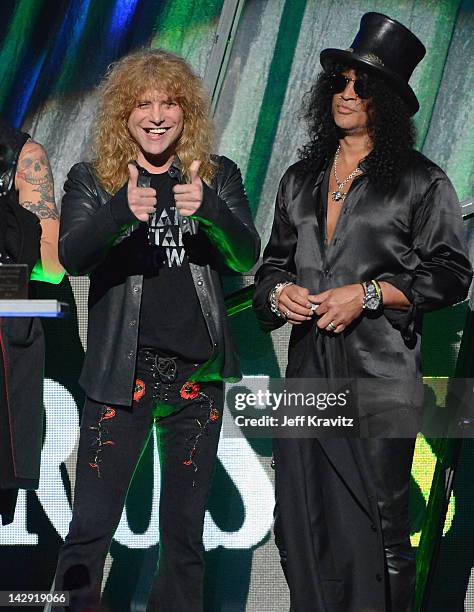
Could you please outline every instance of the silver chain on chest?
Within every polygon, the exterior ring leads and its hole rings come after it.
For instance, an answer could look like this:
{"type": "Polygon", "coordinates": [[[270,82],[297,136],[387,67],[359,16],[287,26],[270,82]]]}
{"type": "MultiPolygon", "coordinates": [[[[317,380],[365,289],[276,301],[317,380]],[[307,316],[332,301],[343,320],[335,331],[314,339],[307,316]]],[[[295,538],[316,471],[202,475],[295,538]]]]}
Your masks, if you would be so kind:
{"type": "Polygon", "coordinates": [[[335,179],[338,189],[331,193],[332,200],[336,202],[340,200],[344,201],[347,194],[348,193],[343,191],[344,185],[349,181],[358,175],[362,172],[360,167],[356,167],[356,169],[352,172],[342,181],[338,178],[337,173],[337,164],[340,151],[340,147],[339,145],[335,154],[334,163],[334,175],[335,179]]]}

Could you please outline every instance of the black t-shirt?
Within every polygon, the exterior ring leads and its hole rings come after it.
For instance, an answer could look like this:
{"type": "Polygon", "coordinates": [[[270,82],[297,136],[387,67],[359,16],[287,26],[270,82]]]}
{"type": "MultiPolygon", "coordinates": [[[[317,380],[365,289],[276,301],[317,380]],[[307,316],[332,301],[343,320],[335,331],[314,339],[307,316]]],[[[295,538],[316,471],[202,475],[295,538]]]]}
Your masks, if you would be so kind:
{"type": "Polygon", "coordinates": [[[139,329],[139,347],[153,347],[164,355],[177,356],[192,363],[202,363],[209,359],[211,352],[211,341],[196,292],[184,246],[172,189],[177,182],[166,172],[162,174],[151,175],[151,185],[157,192],[157,202],[156,213],[151,216],[148,224],[142,223],[137,231],[143,233],[143,257],[140,257],[144,276],[139,329]]]}

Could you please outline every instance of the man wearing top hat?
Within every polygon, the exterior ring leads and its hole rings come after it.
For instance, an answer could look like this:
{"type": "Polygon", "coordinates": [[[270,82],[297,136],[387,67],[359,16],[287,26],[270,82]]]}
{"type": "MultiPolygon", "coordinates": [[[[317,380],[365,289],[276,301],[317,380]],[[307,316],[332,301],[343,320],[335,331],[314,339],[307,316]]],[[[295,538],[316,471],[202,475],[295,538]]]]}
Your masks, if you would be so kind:
{"type": "Polygon", "coordinates": [[[412,117],[420,106],[407,80],[426,52],[422,42],[403,25],[383,15],[371,12],[362,17],[359,33],[348,50],[326,49],[321,54],[322,71],[312,88],[305,111],[310,130],[309,142],[300,151],[300,160],[286,171],[279,188],[272,231],[256,281],[254,308],[264,329],[273,330],[288,322],[292,325],[287,372],[289,378],[349,378],[360,383],[370,380],[372,392],[358,396],[360,437],[275,440],[276,497],[275,534],[290,592],[293,612],[407,612],[412,611],[415,581],[415,561],[409,538],[408,494],[411,464],[422,404],[422,376],[420,360],[421,322],[423,313],[463,300],[472,278],[455,190],[442,170],[415,150],[412,117]]]}

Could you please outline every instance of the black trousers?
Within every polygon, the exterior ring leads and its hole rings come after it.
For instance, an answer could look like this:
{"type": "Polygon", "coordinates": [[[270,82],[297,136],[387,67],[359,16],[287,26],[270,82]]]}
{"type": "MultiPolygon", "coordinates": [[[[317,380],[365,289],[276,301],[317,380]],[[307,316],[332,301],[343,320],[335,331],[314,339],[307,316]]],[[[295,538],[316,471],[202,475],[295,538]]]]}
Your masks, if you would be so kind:
{"type": "Polygon", "coordinates": [[[161,473],[160,516],[160,555],[154,591],[159,602],[158,612],[202,612],[204,563],[202,538],[204,515],[215,462],[222,418],[223,392],[222,383],[170,384],[160,382],[155,365],[143,360],[138,367],[133,406],[107,406],[87,398],[81,424],[72,519],[68,534],[60,551],[54,589],[70,591],[70,610],[91,612],[99,609],[101,586],[105,559],[123,510],[128,488],[141,452],[156,421],[161,473]]]}
{"type": "Polygon", "coordinates": [[[291,596],[291,612],[411,612],[413,608],[415,580],[415,557],[410,543],[409,502],[410,472],[414,448],[414,439],[356,439],[355,440],[279,439],[274,441],[276,497],[275,522],[275,537],[291,596]],[[371,511],[362,506],[353,485],[361,473],[368,496],[372,498],[371,511]],[[359,463],[357,457],[364,457],[359,463]]]}

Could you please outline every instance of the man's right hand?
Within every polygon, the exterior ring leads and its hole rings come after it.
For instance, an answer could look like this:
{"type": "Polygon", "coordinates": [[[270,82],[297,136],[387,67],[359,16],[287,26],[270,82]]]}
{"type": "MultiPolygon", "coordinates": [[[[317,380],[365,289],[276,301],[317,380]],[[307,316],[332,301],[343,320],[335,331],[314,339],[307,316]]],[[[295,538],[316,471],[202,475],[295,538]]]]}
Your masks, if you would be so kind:
{"type": "Polygon", "coordinates": [[[138,187],[138,181],[139,173],[137,167],[132,164],[128,164],[129,176],[127,191],[128,204],[130,209],[139,221],[147,222],[149,218],[149,215],[154,213],[157,203],[156,190],[152,188],[138,187]]]}
{"type": "Polygon", "coordinates": [[[309,289],[293,284],[284,287],[279,294],[278,305],[279,309],[285,316],[290,324],[297,325],[312,318],[313,312],[311,309],[312,304],[308,299],[309,289]]]}

